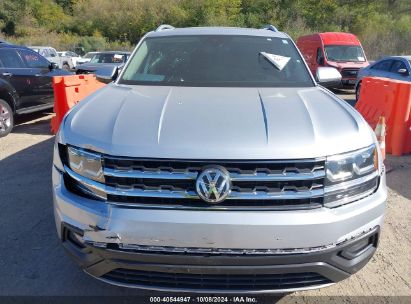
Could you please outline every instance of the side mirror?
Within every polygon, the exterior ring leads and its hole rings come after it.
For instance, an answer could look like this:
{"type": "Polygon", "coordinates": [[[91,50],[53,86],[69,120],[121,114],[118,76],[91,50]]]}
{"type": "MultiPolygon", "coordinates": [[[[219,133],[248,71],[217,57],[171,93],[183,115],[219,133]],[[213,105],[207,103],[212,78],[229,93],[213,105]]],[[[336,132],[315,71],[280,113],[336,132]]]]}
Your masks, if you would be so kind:
{"type": "Polygon", "coordinates": [[[336,69],[332,67],[318,67],[316,72],[316,76],[317,82],[321,85],[325,87],[331,87],[339,85],[341,83],[341,79],[342,77],[339,71],[336,69]]]}
{"type": "Polygon", "coordinates": [[[408,76],[409,74],[408,70],[404,68],[402,68],[398,70],[397,73],[402,75],[404,76],[408,76]]]}
{"type": "Polygon", "coordinates": [[[101,67],[101,68],[96,70],[95,72],[97,80],[104,83],[109,83],[113,81],[117,78],[119,74],[118,67],[114,66],[109,66],[107,67],[101,67]]]}
{"type": "Polygon", "coordinates": [[[96,79],[101,82],[106,84],[110,83],[116,79],[111,79],[113,78],[107,75],[102,75],[96,74],[96,79]]]}
{"type": "Polygon", "coordinates": [[[324,57],[320,57],[318,60],[319,65],[322,65],[323,67],[324,63],[324,57]]]}
{"type": "Polygon", "coordinates": [[[50,71],[51,70],[58,69],[59,68],[57,63],[53,62],[51,62],[49,66],[50,71]]]}

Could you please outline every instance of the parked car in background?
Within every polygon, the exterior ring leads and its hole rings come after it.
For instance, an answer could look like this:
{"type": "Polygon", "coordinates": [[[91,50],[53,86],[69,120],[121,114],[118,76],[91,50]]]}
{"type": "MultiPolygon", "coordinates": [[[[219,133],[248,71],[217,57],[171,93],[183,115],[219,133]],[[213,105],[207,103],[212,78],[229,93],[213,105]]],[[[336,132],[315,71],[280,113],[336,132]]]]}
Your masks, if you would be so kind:
{"type": "Polygon", "coordinates": [[[58,55],[63,58],[67,58],[67,62],[69,63],[70,69],[74,69],[76,67],[77,63],[77,61],[82,57],[80,56],[74,52],[70,51],[60,51],[62,52],[58,52],[58,55]]]}
{"type": "Polygon", "coordinates": [[[116,51],[107,51],[95,53],[89,62],[77,66],[76,70],[76,74],[85,74],[94,73],[99,75],[108,79],[114,79],[122,69],[130,55],[130,52],[116,51]]]}
{"type": "Polygon", "coordinates": [[[71,68],[70,65],[70,58],[66,57],[60,57],[57,52],[55,48],[48,46],[27,46],[31,49],[35,51],[47,59],[48,61],[56,63],[59,68],[61,69],[65,69],[67,70],[71,68]]]}
{"type": "Polygon", "coordinates": [[[318,67],[335,67],[341,74],[342,78],[341,83],[341,87],[353,88],[355,84],[357,74],[360,69],[367,66],[369,64],[359,39],[354,35],[349,33],[333,32],[328,32],[324,33],[317,33],[300,37],[297,39],[297,45],[304,57],[312,73],[315,74],[318,67]]]}
{"type": "Polygon", "coordinates": [[[359,100],[362,79],[365,77],[381,77],[399,80],[407,81],[411,81],[411,55],[409,56],[391,56],[385,57],[379,60],[360,70],[357,76],[355,87],[356,95],[356,100],[359,100]]]}
{"type": "Polygon", "coordinates": [[[347,278],[365,266],[377,249],[387,198],[386,178],[380,151],[373,131],[357,111],[319,84],[341,79],[338,71],[330,67],[319,67],[317,71],[319,82],[315,81],[291,38],[271,26],[261,29],[211,27],[175,29],[167,24],[143,37],[118,78],[78,104],[67,114],[56,136],[52,174],[52,186],[56,227],[63,246],[85,272],[105,282],[121,286],[167,291],[217,293],[281,293],[327,286],[347,278]]]}
{"type": "Polygon", "coordinates": [[[54,76],[72,74],[64,70],[58,69],[56,62],[50,62],[41,55],[26,47],[1,43],[0,46],[0,137],[5,136],[12,130],[14,123],[14,116],[20,114],[29,113],[46,109],[53,107],[53,91],[51,78],[54,76]]]}
{"type": "Polygon", "coordinates": [[[79,59],[78,58],[77,63],[78,65],[81,64],[89,62],[93,56],[97,53],[99,52],[89,52],[87,53],[79,59]]]}

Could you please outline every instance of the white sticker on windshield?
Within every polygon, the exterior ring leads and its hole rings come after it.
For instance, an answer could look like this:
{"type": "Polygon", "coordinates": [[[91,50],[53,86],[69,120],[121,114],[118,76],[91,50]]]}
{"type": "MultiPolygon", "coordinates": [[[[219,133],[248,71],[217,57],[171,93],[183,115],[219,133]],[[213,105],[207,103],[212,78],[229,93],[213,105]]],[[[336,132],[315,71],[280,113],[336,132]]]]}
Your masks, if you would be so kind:
{"type": "Polygon", "coordinates": [[[123,57],[123,55],[118,54],[114,54],[114,58],[118,59],[122,59],[123,57]]]}
{"type": "Polygon", "coordinates": [[[356,58],[360,61],[365,61],[365,58],[361,56],[359,56],[356,58]]]}
{"type": "Polygon", "coordinates": [[[288,44],[288,41],[284,39],[282,41],[283,44],[288,44]]]}
{"type": "Polygon", "coordinates": [[[291,58],[289,57],[282,56],[268,53],[264,52],[260,52],[260,54],[264,56],[266,58],[275,66],[281,71],[287,64],[291,58]]]}

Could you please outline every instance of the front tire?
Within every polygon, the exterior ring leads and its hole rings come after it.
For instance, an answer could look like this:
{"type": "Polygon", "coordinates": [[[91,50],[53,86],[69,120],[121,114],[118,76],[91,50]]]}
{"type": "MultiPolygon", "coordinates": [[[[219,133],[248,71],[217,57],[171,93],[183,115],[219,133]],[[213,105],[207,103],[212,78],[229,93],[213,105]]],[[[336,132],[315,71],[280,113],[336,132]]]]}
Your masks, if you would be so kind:
{"type": "Polygon", "coordinates": [[[12,108],[10,106],[7,102],[1,99],[0,100],[0,138],[4,137],[10,133],[13,128],[14,124],[14,120],[12,108]]]}
{"type": "Polygon", "coordinates": [[[66,63],[63,64],[63,69],[66,70],[70,70],[70,66],[66,63]]]}

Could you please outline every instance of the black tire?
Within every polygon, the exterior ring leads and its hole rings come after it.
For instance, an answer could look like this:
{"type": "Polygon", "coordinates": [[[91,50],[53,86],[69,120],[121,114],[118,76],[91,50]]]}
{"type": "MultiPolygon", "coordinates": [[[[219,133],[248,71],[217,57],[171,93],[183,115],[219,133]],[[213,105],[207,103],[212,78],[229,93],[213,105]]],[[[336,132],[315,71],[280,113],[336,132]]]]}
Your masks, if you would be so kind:
{"type": "Polygon", "coordinates": [[[356,98],[356,102],[358,102],[360,97],[361,83],[362,82],[359,82],[356,88],[355,97],[356,98]]]}
{"type": "Polygon", "coordinates": [[[14,124],[14,120],[12,108],[10,106],[7,102],[1,99],[0,100],[0,138],[4,137],[10,133],[13,128],[14,124]]]}
{"type": "Polygon", "coordinates": [[[63,69],[66,70],[70,70],[70,68],[69,64],[65,63],[63,65],[63,69]]]}

